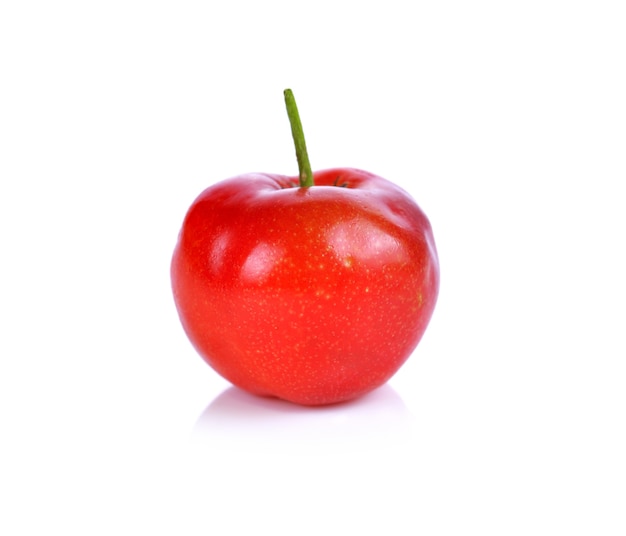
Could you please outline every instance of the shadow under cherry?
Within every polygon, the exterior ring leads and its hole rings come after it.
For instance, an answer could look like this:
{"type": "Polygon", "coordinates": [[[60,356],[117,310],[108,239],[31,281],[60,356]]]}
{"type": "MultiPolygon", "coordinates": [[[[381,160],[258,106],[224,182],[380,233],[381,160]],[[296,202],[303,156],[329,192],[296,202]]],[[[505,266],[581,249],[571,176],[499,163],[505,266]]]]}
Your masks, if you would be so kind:
{"type": "Polygon", "coordinates": [[[206,408],[197,420],[193,429],[192,437],[195,442],[231,450],[259,453],[267,449],[273,452],[284,448],[289,453],[317,454],[343,448],[348,451],[377,449],[396,446],[410,439],[412,431],[412,416],[399,395],[388,383],[372,392],[355,400],[327,406],[307,407],[276,399],[252,395],[235,387],[229,387],[214,399],[206,408]]]}

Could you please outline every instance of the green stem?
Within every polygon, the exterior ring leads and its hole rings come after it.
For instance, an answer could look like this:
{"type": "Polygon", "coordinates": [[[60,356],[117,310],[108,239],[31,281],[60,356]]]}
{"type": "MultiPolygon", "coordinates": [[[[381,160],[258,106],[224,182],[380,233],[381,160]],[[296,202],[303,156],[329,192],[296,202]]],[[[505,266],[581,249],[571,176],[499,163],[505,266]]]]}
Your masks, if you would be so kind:
{"type": "Polygon", "coordinates": [[[305,139],[295,99],[291,89],[284,89],[284,95],[285,101],[295,147],[299,170],[299,177],[300,187],[308,187],[314,185],[311,167],[308,156],[305,139]]]}

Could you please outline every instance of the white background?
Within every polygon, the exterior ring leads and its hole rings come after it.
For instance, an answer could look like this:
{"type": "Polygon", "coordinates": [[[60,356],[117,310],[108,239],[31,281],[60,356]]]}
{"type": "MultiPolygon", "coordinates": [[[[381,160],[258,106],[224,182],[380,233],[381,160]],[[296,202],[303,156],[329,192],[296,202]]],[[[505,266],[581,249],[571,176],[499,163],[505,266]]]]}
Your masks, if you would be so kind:
{"type": "Polygon", "coordinates": [[[0,6],[0,534],[396,534],[401,535],[626,534],[626,363],[625,324],[626,24],[622,1],[594,1],[280,2],[5,1],[0,6]],[[281,91],[288,86],[295,90],[314,167],[356,166],[381,175],[407,188],[431,219],[440,255],[442,284],[436,313],[418,350],[387,386],[350,405],[314,410],[253,398],[231,388],[194,353],[178,322],[169,287],[169,259],[186,209],[200,191],[218,180],[249,171],[297,173],[281,91]]]}

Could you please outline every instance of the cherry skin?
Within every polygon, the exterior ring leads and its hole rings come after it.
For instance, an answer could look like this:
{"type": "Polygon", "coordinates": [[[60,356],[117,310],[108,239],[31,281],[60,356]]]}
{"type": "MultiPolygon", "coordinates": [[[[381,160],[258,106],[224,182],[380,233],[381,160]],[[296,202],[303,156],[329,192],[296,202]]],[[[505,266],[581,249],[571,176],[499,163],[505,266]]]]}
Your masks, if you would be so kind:
{"type": "Polygon", "coordinates": [[[435,307],[439,285],[439,263],[429,220],[408,193],[388,180],[358,169],[342,168],[313,172],[314,186],[300,187],[298,178],[263,174],[246,174],[217,183],[200,194],[187,212],[172,259],[171,276],[174,299],[184,329],[197,351],[212,368],[235,385],[257,395],[273,396],[304,405],[330,404],[356,398],[385,383],[411,355],[423,335],[435,307]]]}

